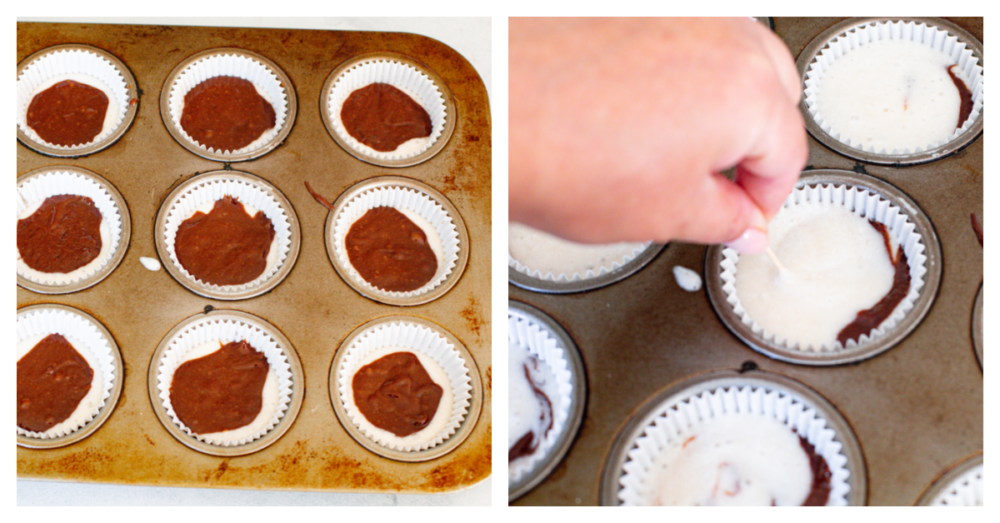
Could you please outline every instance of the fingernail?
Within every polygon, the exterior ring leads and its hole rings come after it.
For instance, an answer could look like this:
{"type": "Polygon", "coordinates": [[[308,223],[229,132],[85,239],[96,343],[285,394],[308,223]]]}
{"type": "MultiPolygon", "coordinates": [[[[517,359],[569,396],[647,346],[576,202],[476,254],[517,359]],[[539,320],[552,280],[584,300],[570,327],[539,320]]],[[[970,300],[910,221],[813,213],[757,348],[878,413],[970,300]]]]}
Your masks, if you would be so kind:
{"type": "Polygon", "coordinates": [[[768,247],[767,222],[763,215],[759,209],[755,209],[748,227],[738,238],[725,244],[726,246],[731,248],[742,254],[757,254],[762,252],[768,247]]]}

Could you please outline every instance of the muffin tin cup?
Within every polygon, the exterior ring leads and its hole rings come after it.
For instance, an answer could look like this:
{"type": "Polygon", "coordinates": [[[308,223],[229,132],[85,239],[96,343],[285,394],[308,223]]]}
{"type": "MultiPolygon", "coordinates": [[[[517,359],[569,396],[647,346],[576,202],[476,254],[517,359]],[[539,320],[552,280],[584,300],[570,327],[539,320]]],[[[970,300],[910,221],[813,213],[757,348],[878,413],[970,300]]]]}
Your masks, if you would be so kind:
{"type": "Polygon", "coordinates": [[[352,438],[365,448],[382,457],[405,462],[422,462],[438,458],[456,449],[471,433],[480,416],[483,400],[482,381],[475,361],[460,340],[437,324],[420,318],[405,316],[387,316],[369,321],[351,332],[338,348],[332,361],[329,378],[330,400],[339,421],[352,438]],[[351,416],[361,414],[346,403],[345,395],[350,393],[349,381],[362,357],[381,347],[397,347],[423,353],[438,363],[450,377],[454,401],[452,412],[448,425],[435,439],[432,446],[409,450],[392,448],[370,436],[351,416]]]}
{"type": "Polygon", "coordinates": [[[528,461],[521,460],[524,464],[513,469],[508,462],[508,502],[512,502],[545,480],[559,464],[568,452],[582,423],[587,394],[586,375],[581,355],[573,341],[563,328],[551,318],[536,308],[513,300],[508,300],[508,338],[514,337],[520,344],[532,343],[528,351],[537,355],[553,370],[560,383],[560,410],[553,413],[553,430],[528,461]],[[544,342],[537,345],[531,342],[544,342]]]}
{"type": "Polygon", "coordinates": [[[333,203],[334,210],[328,214],[324,235],[328,256],[339,276],[352,288],[364,296],[378,302],[399,306],[412,306],[427,303],[444,295],[458,282],[468,262],[469,252],[469,236],[464,222],[456,207],[441,193],[416,180],[394,176],[379,176],[358,183],[347,190],[333,203]],[[386,291],[366,282],[351,264],[344,245],[344,240],[352,224],[370,209],[380,206],[386,206],[415,212],[428,221],[435,230],[442,243],[443,257],[438,259],[438,270],[432,280],[415,291],[402,292],[386,291]]]}
{"type": "Polygon", "coordinates": [[[797,65],[802,82],[803,94],[800,106],[809,134],[825,146],[846,157],[877,164],[903,166],[930,162],[952,154],[975,140],[983,131],[983,88],[982,77],[983,51],[982,44],[972,35],[950,22],[936,18],[898,18],[872,17],[868,18],[853,18],[837,24],[820,34],[809,43],[798,57],[797,65]],[[957,135],[953,132],[944,143],[928,144],[917,151],[898,153],[883,153],[855,148],[832,135],[817,121],[810,103],[811,90],[818,84],[813,69],[837,59],[844,52],[840,49],[853,49],[869,37],[858,35],[858,28],[866,35],[870,33],[876,35],[880,33],[874,26],[895,22],[917,24],[915,28],[903,30],[881,29],[882,39],[895,32],[901,39],[911,35],[915,41],[925,35],[924,25],[943,32],[935,36],[929,31],[926,38],[931,47],[944,51],[952,56],[971,81],[970,90],[973,95],[974,106],[970,119],[964,122],[957,135]],[[841,36],[845,36],[836,47],[835,53],[829,46],[841,36]],[[965,43],[964,51],[959,47],[965,43]]]}
{"type": "Polygon", "coordinates": [[[206,313],[200,313],[183,320],[165,335],[153,354],[148,372],[148,388],[150,400],[157,417],[170,434],[181,443],[196,451],[215,456],[228,457],[245,455],[260,451],[280,439],[293,424],[301,408],[305,389],[305,377],[297,353],[287,338],[275,326],[260,318],[242,311],[217,309],[206,313]],[[169,380],[183,359],[183,354],[200,343],[218,340],[229,342],[243,339],[267,355],[269,363],[278,375],[279,387],[279,407],[274,419],[263,429],[243,443],[214,444],[192,433],[177,420],[169,401],[169,380]]]}
{"type": "Polygon", "coordinates": [[[114,411],[121,394],[124,378],[124,367],[118,346],[109,331],[98,321],[90,315],[72,307],[56,304],[37,304],[18,309],[18,342],[33,335],[57,333],[70,336],[83,343],[99,362],[103,378],[103,389],[99,406],[90,419],[80,426],[60,436],[51,437],[17,428],[17,446],[35,449],[50,449],[68,446],[87,438],[101,427],[114,411]]]}
{"type": "Polygon", "coordinates": [[[973,310],[973,316],[971,330],[974,348],[981,371],[983,368],[983,284],[981,284],[977,295],[973,310]]]}
{"type": "Polygon", "coordinates": [[[980,453],[968,459],[944,473],[925,492],[915,504],[921,506],[982,506],[984,502],[983,475],[983,454],[980,453]]]}
{"type": "Polygon", "coordinates": [[[53,166],[36,169],[18,177],[18,194],[17,209],[18,213],[32,205],[41,202],[48,197],[63,194],[73,194],[90,197],[102,214],[102,222],[107,219],[111,244],[108,254],[98,257],[95,261],[101,260],[100,265],[79,274],[86,266],[73,272],[76,276],[67,279],[64,274],[57,277],[36,271],[24,272],[19,263],[17,282],[19,286],[41,294],[69,294],[94,286],[110,275],[121,262],[128,248],[131,236],[130,214],[124,198],[108,180],[88,170],[73,166],[53,166]]]}
{"type": "Polygon", "coordinates": [[[17,137],[19,142],[38,153],[46,156],[66,158],[78,158],[98,152],[114,144],[127,132],[134,120],[138,110],[139,96],[135,79],[125,64],[115,56],[101,49],[92,46],[79,44],[64,44],[46,48],[27,57],[17,67],[17,137]],[[26,112],[37,88],[47,81],[65,75],[78,75],[93,78],[110,90],[109,107],[117,107],[118,115],[112,127],[104,130],[89,143],[71,146],[62,146],[48,143],[26,125],[26,112]]]}
{"type": "Polygon", "coordinates": [[[238,48],[216,48],[200,52],[184,60],[168,74],[160,95],[160,111],[163,122],[171,136],[183,147],[194,154],[213,161],[238,162],[255,159],[265,155],[281,145],[290,133],[297,113],[297,97],[288,76],[273,62],[258,54],[238,48]],[[183,112],[184,96],[193,88],[207,79],[220,76],[235,76],[251,82],[260,90],[268,93],[266,97],[275,111],[275,127],[266,131],[254,142],[236,151],[219,151],[199,143],[184,131],[180,123],[183,112]]]}
{"type": "Polygon", "coordinates": [[[387,52],[375,52],[355,56],[342,63],[333,70],[321,89],[320,108],[321,117],[330,135],[339,146],[359,160],[379,166],[392,168],[412,166],[425,162],[440,152],[450,139],[455,130],[457,119],[457,107],[450,91],[442,78],[424,64],[402,54],[387,52]],[[340,111],[344,101],[353,91],[373,83],[387,83],[405,92],[423,106],[431,118],[432,128],[429,142],[418,150],[409,153],[379,152],[361,143],[346,132],[340,119],[340,111]]]}
{"type": "Polygon", "coordinates": [[[600,501],[602,505],[634,504],[637,486],[643,483],[653,457],[649,450],[663,444],[677,434],[671,428],[681,430],[688,425],[700,423],[703,417],[724,416],[731,412],[753,412],[773,416],[807,439],[826,460],[832,473],[829,505],[864,505],[867,497],[867,481],[865,463],[860,447],[848,423],[829,402],[807,387],[786,377],[761,371],[745,374],[734,371],[719,371],[692,378],[668,387],[643,405],[618,434],[607,459],[601,481],[600,501]]]}
{"type": "Polygon", "coordinates": [[[155,239],[157,252],[169,274],[184,287],[198,295],[227,301],[248,299],[269,292],[286,278],[296,263],[301,247],[301,233],[298,218],[289,200],[274,186],[261,178],[246,172],[219,169],[192,177],[175,188],[163,201],[157,215],[155,225],[155,239]],[[202,282],[186,271],[177,259],[174,249],[174,241],[178,226],[192,214],[195,208],[210,201],[215,201],[227,195],[238,197],[241,202],[264,212],[273,223],[279,251],[275,265],[254,280],[245,284],[221,286],[202,282]]]}
{"type": "Polygon", "coordinates": [[[875,337],[863,336],[860,345],[850,341],[846,348],[837,343],[833,347],[810,350],[798,349],[794,340],[782,342],[758,325],[743,310],[730,281],[735,273],[736,252],[719,245],[709,247],[706,257],[705,280],[711,304],[726,327],[751,348],[771,358],[796,364],[824,366],[856,362],[873,357],[892,348],[914,330],[930,309],[940,286],[942,263],[941,247],[933,227],[927,217],[911,199],[896,188],[875,178],[847,171],[817,170],[804,173],[786,204],[797,197],[805,201],[814,201],[824,193],[823,187],[844,187],[866,192],[871,196],[863,197],[865,217],[885,223],[894,238],[909,237],[901,247],[908,251],[912,277],[916,278],[911,285],[910,293],[874,333],[875,337]],[[926,272],[914,271],[915,264],[922,265],[926,272]],[[923,287],[915,288],[918,279],[923,279],[923,287]],[[901,310],[912,305],[908,311],[901,310]]]}
{"type": "MultiPolygon", "coordinates": [[[[601,288],[621,281],[636,273],[652,261],[667,245],[661,244],[649,244],[646,248],[609,271],[602,268],[599,274],[592,277],[584,277],[576,279],[555,279],[532,276],[531,269],[516,261],[508,253],[508,282],[518,287],[531,291],[550,294],[566,294],[584,292],[601,288]]],[[[538,274],[538,270],[533,273],[538,274]]]]}

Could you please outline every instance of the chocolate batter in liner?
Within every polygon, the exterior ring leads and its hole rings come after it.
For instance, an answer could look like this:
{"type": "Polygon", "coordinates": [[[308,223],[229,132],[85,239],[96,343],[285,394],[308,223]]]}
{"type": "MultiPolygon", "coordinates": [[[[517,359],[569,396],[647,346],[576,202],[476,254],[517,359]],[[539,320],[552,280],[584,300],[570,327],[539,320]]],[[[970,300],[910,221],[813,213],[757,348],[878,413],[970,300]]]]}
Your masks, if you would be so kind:
{"type": "Polygon", "coordinates": [[[335,376],[336,401],[343,407],[343,412],[338,411],[342,423],[351,425],[359,431],[358,435],[385,449],[405,453],[418,453],[443,445],[460,430],[472,404],[472,382],[470,366],[461,352],[436,330],[427,325],[396,320],[383,323],[377,322],[353,335],[350,345],[342,346],[334,360],[337,367],[330,375],[335,376]],[[398,431],[369,416],[372,405],[381,410],[395,410],[397,415],[379,416],[405,430],[398,431]],[[398,372],[404,368],[420,366],[428,376],[417,376],[422,373],[398,372]],[[423,408],[437,402],[436,409],[423,408]],[[404,394],[396,395],[397,389],[403,390],[404,394]],[[401,374],[415,375],[409,379],[401,374]]]}
{"type": "MultiPolygon", "coordinates": [[[[339,207],[327,206],[338,210],[332,229],[332,243],[335,247],[335,256],[348,277],[377,293],[397,297],[415,296],[433,290],[442,284],[453,272],[461,249],[467,248],[459,242],[458,227],[447,210],[431,196],[408,188],[387,186],[363,192],[339,207]],[[391,214],[389,222],[397,222],[402,210],[407,210],[423,218],[431,226],[425,229],[405,215],[408,230],[423,238],[408,239],[408,235],[400,236],[401,242],[392,239],[399,232],[391,234],[378,223],[364,225],[372,218],[384,218],[383,214],[391,214]],[[361,242],[347,242],[360,229],[368,229],[361,242]],[[367,263],[358,266],[355,262],[358,254],[375,264],[366,267],[367,263]],[[433,268],[429,255],[432,251],[434,255],[433,268]],[[398,270],[388,269],[396,264],[398,270]],[[441,253],[436,252],[435,247],[440,247],[441,253]]],[[[317,201],[324,205],[325,199],[320,196],[317,201]]],[[[315,199],[320,194],[312,191],[315,199]]]]}
{"type": "Polygon", "coordinates": [[[155,363],[155,386],[171,428],[176,429],[175,437],[195,437],[200,445],[211,447],[234,447],[262,439],[289,415],[288,405],[292,404],[296,377],[289,354],[293,349],[283,345],[269,331],[270,327],[249,321],[227,317],[225,311],[216,311],[220,317],[196,316],[183,322],[184,328],[174,332],[170,340],[165,340],[166,348],[155,363]]]}

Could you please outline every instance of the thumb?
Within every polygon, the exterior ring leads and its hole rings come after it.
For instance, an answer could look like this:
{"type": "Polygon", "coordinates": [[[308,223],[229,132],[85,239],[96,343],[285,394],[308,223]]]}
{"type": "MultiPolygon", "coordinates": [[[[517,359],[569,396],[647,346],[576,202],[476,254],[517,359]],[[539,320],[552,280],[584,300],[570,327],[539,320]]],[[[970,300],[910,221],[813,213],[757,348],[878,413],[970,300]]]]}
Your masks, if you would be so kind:
{"type": "Polygon", "coordinates": [[[751,254],[762,252],[768,246],[767,229],[767,221],[761,210],[750,196],[740,186],[718,173],[702,178],[703,182],[694,198],[688,200],[690,204],[684,221],[674,235],[676,239],[705,243],[722,243],[742,253],[751,254]]]}

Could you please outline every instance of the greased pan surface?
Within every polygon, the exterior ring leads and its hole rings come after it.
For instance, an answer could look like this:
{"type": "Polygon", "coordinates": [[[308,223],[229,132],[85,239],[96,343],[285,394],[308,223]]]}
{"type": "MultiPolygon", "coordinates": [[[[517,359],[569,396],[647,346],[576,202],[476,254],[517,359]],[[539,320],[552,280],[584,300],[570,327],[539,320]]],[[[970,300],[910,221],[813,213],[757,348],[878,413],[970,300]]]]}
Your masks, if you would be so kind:
{"type": "MultiPolygon", "coordinates": [[[[44,450],[17,449],[17,477],[170,486],[425,493],[461,489],[491,474],[491,392],[490,259],[491,123],[486,89],[472,66],[454,50],[432,39],[412,34],[264,29],[79,24],[18,23],[17,62],[43,48],[63,43],[83,43],[107,49],[129,66],[142,93],[135,122],[117,144],[71,163],[98,173],[112,182],[128,203],[133,232],[123,263],[106,279],[90,289],[63,296],[44,296],[18,287],[17,307],[46,302],[70,305],[91,314],[108,328],[121,350],[126,372],[123,392],[114,412],[103,426],[87,439],[62,449],[44,450]],[[484,388],[482,413],[470,436],[451,453],[431,461],[415,464],[395,462],[373,454],[356,443],[338,422],[329,401],[327,378],[336,347],[352,330],[372,319],[401,313],[401,309],[371,301],[348,287],[328,263],[323,237],[327,209],[314,202],[302,184],[307,181],[330,201],[360,180],[387,174],[416,178],[446,195],[461,213],[469,233],[470,256],[467,268],[455,287],[435,302],[405,309],[405,313],[440,324],[463,342],[476,361],[484,388]],[[178,145],[163,125],[158,100],[167,74],[179,63],[203,49],[236,46],[261,55],[278,64],[289,78],[300,105],[286,142],[263,157],[234,165],[275,185],[291,201],[301,225],[302,251],[288,277],[269,293],[235,303],[199,297],[178,284],[165,270],[150,272],[139,263],[139,256],[155,257],[154,222],[159,205],[173,188],[196,174],[229,167],[197,156],[178,145]],[[243,311],[268,320],[290,340],[301,359],[306,385],[302,410],[286,434],[268,448],[247,456],[224,458],[203,455],[177,442],[158,421],[149,400],[146,377],[150,358],[163,336],[181,321],[209,307],[243,311]],[[319,113],[320,91],[327,76],[340,63],[357,54],[386,50],[411,56],[436,72],[449,85],[460,117],[451,140],[437,156],[417,166],[393,169],[369,165],[350,156],[329,137],[319,113]]],[[[68,161],[45,157],[17,144],[17,174],[68,161]]]]}
{"type": "MultiPolygon", "coordinates": [[[[942,284],[932,308],[911,334],[889,352],[853,365],[815,368],[780,362],[757,353],[729,332],[715,314],[704,289],[695,293],[684,292],[673,279],[672,266],[679,265],[704,273],[706,246],[674,243],[640,272],[627,279],[596,291],[553,297],[508,285],[508,297],[537,307],[563,326],[580,349],[587,373],[588,395],[582,428],[564,460],[545,481],[514,503],[520,505],[598,505],[601,474],[616,435],[647,401],[670,384],[711,370],[739,369],[748,361],[761,369],[797,380],[823,396],[842,414],[857,436],[868,470],[868,505],[912,505],[944,471],[983,450],[983,375],[973,349],[971,329],[974,303],[983,277],[983,251],[970,225],[970,213],[983,211],[983,135],[952,156],[926,164],[902,168],[859,163],[826,148],[809,136],[809,169],[824,168],[861,171],[890,183],[912,198],[926,214],[940,239],[943,262],[942,284]]],[[[841,20],[836,18],[774,18],[774,27],[795,58],[814,37],[841,20]]],[[[982,41],[982,18],[950,18],[953,22],[982,41]]]]}

